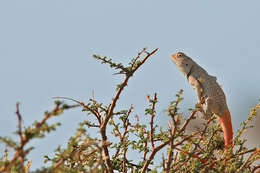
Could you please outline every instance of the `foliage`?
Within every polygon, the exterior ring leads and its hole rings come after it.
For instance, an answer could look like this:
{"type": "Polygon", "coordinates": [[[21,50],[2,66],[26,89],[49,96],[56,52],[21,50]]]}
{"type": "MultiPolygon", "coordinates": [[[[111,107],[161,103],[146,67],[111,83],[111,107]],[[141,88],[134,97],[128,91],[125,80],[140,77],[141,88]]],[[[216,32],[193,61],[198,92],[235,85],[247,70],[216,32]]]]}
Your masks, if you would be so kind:
{"type": "Polygon", "coordinates": [[[9,137],[0,137],[0,141],[7,146],[0,159],[0,172],[29,172],[30,162],[27,158],[28,154],[34,147],[25,147],[30,141],[36,138],[43,138],[46,134],[55,130],[60,124],[48,124],[46,121],[55,116],[61,115],[65,110],[74,108],[81,107],[82,111],[87,113],[87,119],[94,117],[95,121],[86,121],[81,122],[74,136],[70,137],[65,148],[57,147],[54,157],[45,156],[45,161],[51,164],[33,172],[37,173],[54,172],[58,173],[97,172],[191,172],[256,172],[260,165],[253,164],[260,158],[260,148],[255,148],[249,149],[244,146],[246,140],[241,138],[241,136],[249,126],[248,122],[252,120],[256,115],[256,111],[260,106],[260,102],[252,109],[246,121],[243,122],[241,127],[237,132],[232,145],[228,151],[224,151],[224,145],[222,137],[222,131],[216,120],[215,116],[208,120],[202,127],[191,133],[186,133],[186,127],[192,120],[197,118],[197,113],[201,111],[200,106],[190,110],[190,115],[183,121],[182,116],[178,111],[178,106],[182,99],[181,95],[183,91],[181,89],[176,96],[175,101],[170,102],[167,111],[170,121],[167,122],[168,128],[165,129],[157,125],[153,119],[157,116],[156,107],[158,100],[156,92],[151,96],[147,96],[149,105],[145,110],[145,115],[150,120],[140,122],[140,116],[135,116],[135,119],[131,118],[134,107],[131,104],[128,109],[117,111],[115,109],[117,103],[120,95],[127,85],[128,81],[146,60],[158,50],[156,48],[150,52],[143,48],[136,57],[132,59],[128,65],[123,65],[120,63],[116,63],[106,57],[95,55],[93,57],[102,63],[110,65],[111,68],[118,70],[118,74],[124,75],[122,82],[117,85],[115,94],[111,102],[107,104],[100,103],[92,97],[87,103],[67,98],[55,98],[62,101],[56,101],[53,110],[45,112],[43,119],[28,127],[22,128],[21,123],[22,116],[19,111],[19,102],[16,106],[16,114],[18,121],[18,126],[16,134],[19,138],[18,142],[9,137]],[[99,132],[100,136],[96,137],[88,136],[87,131],[91,128],[96,128],[99,132]],[[131,160],[127,154],[132,152],[136,152],[138,160],[131,160]],[[77,102],[73,105],[67,105],[63,101],[67,99],[77,102]],[[159,153],[163,153],[162,158],[158,157],[159,153]],[[12,156],[8,155],[13,152],[12,156]]]}

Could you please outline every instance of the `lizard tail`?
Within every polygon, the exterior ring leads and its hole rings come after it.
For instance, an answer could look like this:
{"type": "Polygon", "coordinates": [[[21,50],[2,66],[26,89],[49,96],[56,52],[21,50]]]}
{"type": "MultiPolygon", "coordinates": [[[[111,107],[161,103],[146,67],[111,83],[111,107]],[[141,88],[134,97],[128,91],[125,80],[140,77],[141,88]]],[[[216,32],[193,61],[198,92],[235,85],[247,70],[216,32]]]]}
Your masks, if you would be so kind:
{"type": "Polygon", "coordinates": [[[233,130],[232,125],[230,112],[227,110],[223,112],[223,115],[218,115],[217,117],[220,124],[222,128],[224,134],[224,138],[225,148],[227,150],[229,146],[230,145],[232,144],[233,134],[233,130]]]}

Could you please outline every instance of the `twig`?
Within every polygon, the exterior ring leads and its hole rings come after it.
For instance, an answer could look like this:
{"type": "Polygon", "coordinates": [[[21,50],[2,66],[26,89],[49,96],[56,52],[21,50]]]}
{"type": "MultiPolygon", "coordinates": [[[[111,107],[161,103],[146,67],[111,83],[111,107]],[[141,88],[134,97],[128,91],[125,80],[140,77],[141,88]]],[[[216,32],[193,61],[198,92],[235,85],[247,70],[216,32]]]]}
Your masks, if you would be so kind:
{"type": "Polygon", "coordinates": [[[255,171],[259,171],[255,173],[260,173],[260,165],[257,165],[256,167],[255,165],[252,171],[254,173],[255,171]]]}
{"type": "Polygon", "coordinates": [[[109,108],[109,110],[102,125],[102,128],[104,128],[108,122],[111,117],[116,104],[122,91],[127,84],[127,83],[129,79],[132,75],[146,60],[159,49],[157,48],[153,50],[149,53],[147,53],[147,54],[133,70],[131,73],[132,74],[126,74],[126,76],[124,80],[121,85],[121,87],[119,87],[113,99],[112,98],[112,102],[109,108]]]}
{"type": "Polygon", "coordinates": [[[260,152],[260,148],[256,148],[248,150],[238,153],[237,155],[242,155],[253,152],[258,152],[256,151],[260,152]]]}
{"type": "Polygon", "coordinates": [[[124,143],[125,137],[128,132],[128,127],[130,124],[129,125],[129,120],[128,118],[132,111],[133,107],[131,104],[130,107],[127,113],[127,115],[125,119],[124,121],[123,119],[123,124],[124,130],[123,135],[121,135],[119,130],[118,132],[120,135],[120,142],[116,149],[116,151],[112,158],[115,159],[118,155],[122,145],[124,143]]]}
{"type": "MultiPolygon", "coordinates": [[[[100,127],[100,131],[102,139],[102,143],[104,143],[107,141],[106,130],[106,126],[108,122],[113,114],[114,109],[121,93],[123,90],[127,85],[128,81],[133,74],[148,58],[158,50],[159,49],[154,49],[143,58],[130,73],[126,73],[125,76],[125,78],[121,84],[112,100],[112,102],[105,117],[105,118],[100,127]]],[[[106,164],[110,173],[114,172],[113,171],[112,165],[110,159],[108,148],[104,145],[104,149],[103,147],[104,152],[104,156],[106,164]]]]}
{"type": "Polygon", "coordinates": [[[126,156],[127,146],[125,141],[124,145],[123,154],[123,172],[126,173],[127,172],[126,165],[126,156]]]}
{"type": "MultiPolygon", "coordinates": [[[[139,169],[143,168],[141,167],[143,166],[137,165],[136,164],[129,162],[126,158],[126,164],[131,165],[129,166],[135,167],[139,169]]],[[[147,168],[148,171],[151,171],[151,169],[147,168]]]]}
{"type": "MultiPolygon", "coordinates": [[[[23,133],[22,130],[21,125],[22,117],[19,110],[19,103],[17,103],[16,106],[16,113],[15,111],[18,121],[18,128],[17,133],[19,137],[19,145],[18,147],[14,147],[14,153],[12,157],[9,161],[5,162],[0,169],[0,172],[4,172],[7,171],[9,165],[11,165],[18,159],[20,159],[20,163],[21,171],[23,172],[25,171],[24,166],[25,156],[34,148],[32,147],[27,148],[29,149],[24,150],[24,147],[32,138],[30,133],[23,133]]],[[[45,113],[43,119],[35,124],[35,131],[37,131],[39,132],[41,128],[47,120],[48,119],[52,116],[57,114],[65,109],[74,108],[72,107],[76,107],[79,105],[74,105],[68,106],[65,108],[61,107],[60,109],[60,104],[56,104],[52,111],[48,113],[49,112],[45,113]]]]}
{"type": "Polygon", "coordinates": [[[195,110],[193,111],[192,111],[188,118],[187,118],[180,129],[180,131],[185,131],[186,127],[188,124],[194,117],[197,111],[195,110]]]}
{"type": "Polygon", "coordinates": [[[173,142],[171,139],[170,144],[170,151],[169,151],[166,165],[165,172],[169,172],[171,163],[172,163],[173,157],[173,148],[174,150],[173,146],[173,142]]]}
{"type": "Polygon", "coordinates": [[[252,157],[256,154],[258,153],[256,152],[251,153],[250,155],[244,162],[237,171],[237,172],[241,172],[241,171],[246,165],[252,157]]]}
{"type": "Polygon", "coordinates": [[[153,124],[154,116],[155,116],[154,114],[155,104],[157,99],[157,95],[155,92],[153,98],[151,101],[148,95],[147,97],[148,99],[151,103],[151,107],[150,122],[150,130],[149,137],[152,151],[154,148],[154,138],[153,140],[154,130],[153,124]]]}
{"type": "MultiPolygon", "coordinates": [[[[151,152],[144,165],[141,171],[143,173],[146,171],[150,163],[153,159],[156,153],[164,147],[169,144],[174,137],[171,137],[170,139],[154,148],[151,152]]],[[[179,145],[180,145],[184,142],[188,140],[197,134],[199,133],[195,133],[193,134],[192,134],[183,138],[183,139],[174,145],[173,148],[175,148],[179,145]]]]}
{"type": "MultiPolygon", "coordinates": [[[[146,160],[147,153],[150,151],[147,149],[147,145],[148,141],[146,139],[144,142],[144,149],[145,147],[144,152],[142,158],[142,162],[145,162],[146,160]]],[[[148,137],[148,132],[147,134],[147,139],[148,137]]]]}
{"type": "Polygon", "coordinates": [[[23,149],[24,147],[24,139],[22,133],[21,122],[22,118],[20,113],[19,110],[19,102],[17,102],[16,105],[16,113],[18,121],[18,129],[17,133],[19,136],[20,140],[20,144],[18,149],[17,150],[19,154],[20,162],[21,171],[24,172],[25,172],[24,165],[24,160],[25,158],[23,149]]]}

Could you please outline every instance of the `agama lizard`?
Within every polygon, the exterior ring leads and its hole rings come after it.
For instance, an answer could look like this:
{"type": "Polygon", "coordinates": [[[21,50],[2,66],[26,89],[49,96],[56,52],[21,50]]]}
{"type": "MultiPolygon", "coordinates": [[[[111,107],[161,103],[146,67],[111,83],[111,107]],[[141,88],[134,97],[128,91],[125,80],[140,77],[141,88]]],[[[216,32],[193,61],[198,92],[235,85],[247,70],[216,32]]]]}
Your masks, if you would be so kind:
{"type": "Polygon", "coordinates": [[[225,95],[222,89],[218,83],[216,77],[210,75],[199,65],[188,56],[181,52],[178,52],[171,55],[171,60],[175,63],[178,68],[184,75],[187,79],[189,83],[193,86],[196,92],[198,99],[198,104],[205,104],[206,108],[204,114],[208,119],[211,115],[216,114],[219,122],[222,128],[224,136],[225,149],[228,149],[229,145],[232,144],[233,132],[231,118],[229,110],[226,101],[225,95]]]}

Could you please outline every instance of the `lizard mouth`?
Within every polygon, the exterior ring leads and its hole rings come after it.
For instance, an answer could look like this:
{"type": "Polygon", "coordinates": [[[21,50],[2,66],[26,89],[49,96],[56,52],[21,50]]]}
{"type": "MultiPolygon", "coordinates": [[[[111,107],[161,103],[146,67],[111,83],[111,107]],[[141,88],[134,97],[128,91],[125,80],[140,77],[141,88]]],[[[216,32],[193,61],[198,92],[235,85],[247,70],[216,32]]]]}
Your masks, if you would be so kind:
{"type": "Polygon", "coordinates": [[[178,65],[177,61],[176,60],[176,52],[174,55],[173,53],[170,57],[173,62],[177,65],[178,65]]]}

